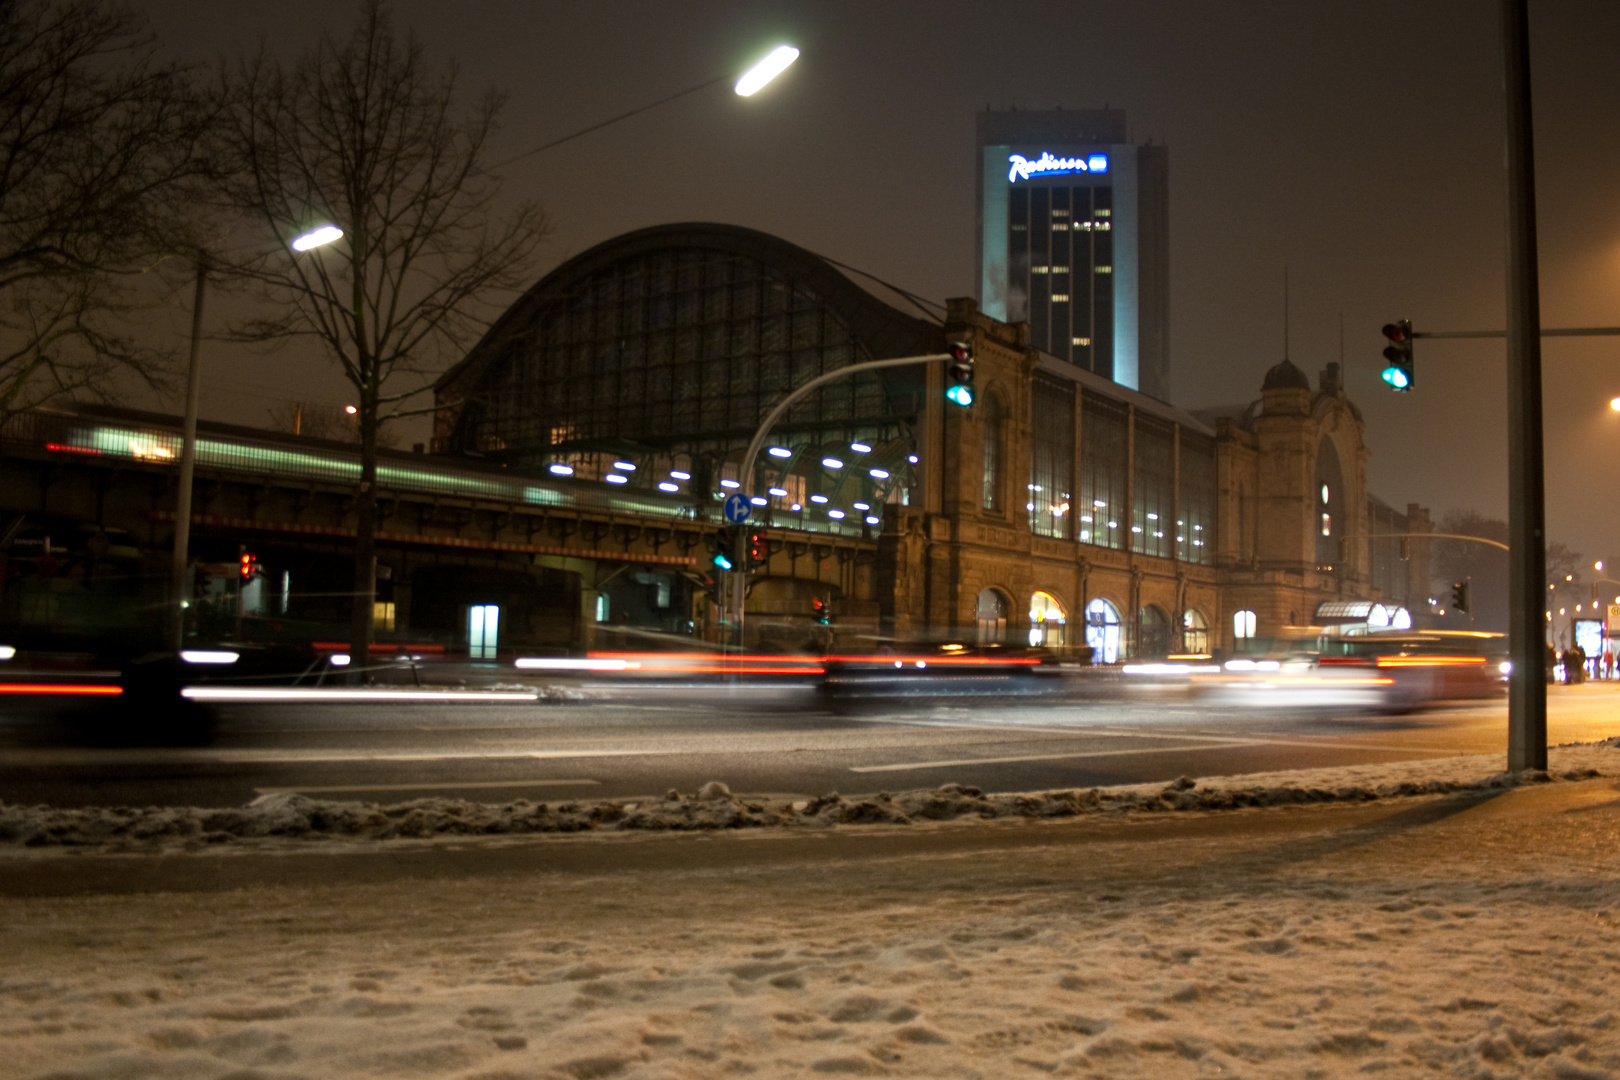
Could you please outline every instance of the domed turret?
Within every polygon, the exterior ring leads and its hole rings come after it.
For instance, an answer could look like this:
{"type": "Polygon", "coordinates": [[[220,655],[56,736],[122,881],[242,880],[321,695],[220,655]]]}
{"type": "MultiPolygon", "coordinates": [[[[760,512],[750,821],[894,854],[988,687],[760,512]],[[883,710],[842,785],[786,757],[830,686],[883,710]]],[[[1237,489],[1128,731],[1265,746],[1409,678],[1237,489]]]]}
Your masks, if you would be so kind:
{"type": "Polygon", "coordinates": [[[1304,372],[1290,361],[1285,359],[1268,370],[1262,385],[1262,391],[1293,389],[1310,390],[1310,382],[1304,372]]]}

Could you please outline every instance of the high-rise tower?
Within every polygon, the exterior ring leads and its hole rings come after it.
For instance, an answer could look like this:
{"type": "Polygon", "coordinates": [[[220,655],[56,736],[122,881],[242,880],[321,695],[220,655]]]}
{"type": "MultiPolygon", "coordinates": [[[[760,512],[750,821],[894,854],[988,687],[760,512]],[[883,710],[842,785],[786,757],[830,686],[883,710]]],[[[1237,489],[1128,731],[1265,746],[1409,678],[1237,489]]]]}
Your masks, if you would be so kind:
{"type": "Polygon", "coordinates": [[[1128,143],[1123,110],[984,111],[977,116],[978,260],[979,299],[982,310],[999,320],[1030,323],[1033,344],[1047,353],[1161,400],[1168,398],[1168,156],[1166,146],[1128,143]]]}

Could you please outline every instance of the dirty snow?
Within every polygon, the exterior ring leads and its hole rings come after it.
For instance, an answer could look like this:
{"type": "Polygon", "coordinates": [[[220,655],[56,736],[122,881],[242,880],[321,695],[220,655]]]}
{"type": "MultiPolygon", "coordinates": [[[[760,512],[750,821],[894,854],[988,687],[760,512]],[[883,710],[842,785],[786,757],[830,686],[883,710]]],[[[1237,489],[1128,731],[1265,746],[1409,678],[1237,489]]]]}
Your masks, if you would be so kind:
{"type": "Polygon", "coordinates": [[[737,796],[721,781],[712,781],[695,792],[669,791],[661,797],[627,800],[485,803],[437,797],[386,805],[313,799],[293,792],[261,796],[241,808],[144,807],[66,809],[0,804],[0,844],[46,847],[110,846],[120,850],[154,846],[227,844],[268,838],[386,840],[448,836],[834,826],[970,819],[1065,817],[1104,812],[1206,811],[1331,802],[1361,802],[1620,774],[1620,738],[1551,748],[1547,772],[1502,773],[1499,755],[1477,755],[1376,765],[1346,766],[1127,786],[1028,793],[984,793],[980,789],[951,783],[932,789],[847,797],[834,792],[810,799],[737,796]]]}
{"type": "MultiPolygon", "coordinates": [[[[263,884],[249,889],[0,901],[0,1075],[38,1080],[163,1077],[232,1080],[429,1077],[461,1080],[873,1076],[922,1077],[1445,1077],[1620,1078],[1620,848],[1619,749],[1598,745],[1554,750],[1554,777],[1596,768],[1602,778],[1489,787],[1491,774],[1461,762],[1236,778],[1138,790],[1167,806],[1192,791],[1376,791],[1429,781],[1473,785],[1449,795],[1364,799],[1215,813],[1132,812],[958,823],[572,836],[438,838],[432,851],[481,853],[495,866],[513,850],[602,852],[601,870],[495,869],[475,878],[423,876],[299,887],[275,883],[286,848],[259,847],[263,884]],[[618,856],[650,850],[671,855],[653,867],[618,856]]],[[[13,846],[0,855],[0,874],[64,861],[57,849],[13,846]]],[[[388,858],[389,845],[348,846],[343,866],[388,858]]],[[[169,867],[208,866],[213,847],[191,855],[168,850],[169,867]]]]}

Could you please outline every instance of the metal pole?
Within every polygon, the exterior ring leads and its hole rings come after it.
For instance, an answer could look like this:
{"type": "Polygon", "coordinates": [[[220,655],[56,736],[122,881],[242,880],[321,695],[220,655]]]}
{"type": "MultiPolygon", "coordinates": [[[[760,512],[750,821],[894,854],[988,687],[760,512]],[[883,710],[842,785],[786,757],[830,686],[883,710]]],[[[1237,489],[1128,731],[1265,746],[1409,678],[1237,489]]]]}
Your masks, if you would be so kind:
{"type": "Polygon", "coordinates": [[[199,250],[196,261],[196,276],[184,419],[171,568],[169,641],[173,651],[178,653],[183,645],[185,627],[186,587],[193,479],[196,453],[196,435],[200,390],[200,348],[203,304],[206,286],[207,256],[199,250]]]}
{"type": "MultiPolygon", "coordinates": [[[[823,385],[861,372],[891,367],[906,366],[953,359],[950,353],[943,353],[867,361],[850,365],[824,373],[792,391],[776,404],[757,429],[740,463],[740,492],[746,498],[753,498],[755,481],[755,463],[772,428],[792,404],[823,385]]],[[[744,614],[747,573],[745,525],[738,525],[737,559],[734,564],[733,629],[736,647],[741,650],[744,644],[744,614]]]]}
{"type": "Polygon", "coordinates": [[[1503,0],[1507,146],[1508,218],[1507,315],[1509,524],[1510,540],[1510,646],[1508,771],[1547,768],[1546,706],[1545,531],[1542,394],[1533,139],[1529,57],[1527,0],[1503,0]]]}

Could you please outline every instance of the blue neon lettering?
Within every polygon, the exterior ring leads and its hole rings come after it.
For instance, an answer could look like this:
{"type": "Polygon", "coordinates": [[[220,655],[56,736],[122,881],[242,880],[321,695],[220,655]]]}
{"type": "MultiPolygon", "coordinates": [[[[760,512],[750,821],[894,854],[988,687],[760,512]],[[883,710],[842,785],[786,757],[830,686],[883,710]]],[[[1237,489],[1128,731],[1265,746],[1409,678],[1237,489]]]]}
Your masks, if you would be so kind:
{"type": "Polygon", "coordinates": [[[1108,157],[1103,154],[1092,154],[1085,157],[1065,158],[1056,157],[1049,152],[1043,151],[1039,158],[1032,160],[1018,154],[1009,155],[1009,182],[1041,175],[1056,175],[1080,172],[1101,173],[1108,171],[1108,157]]]}

